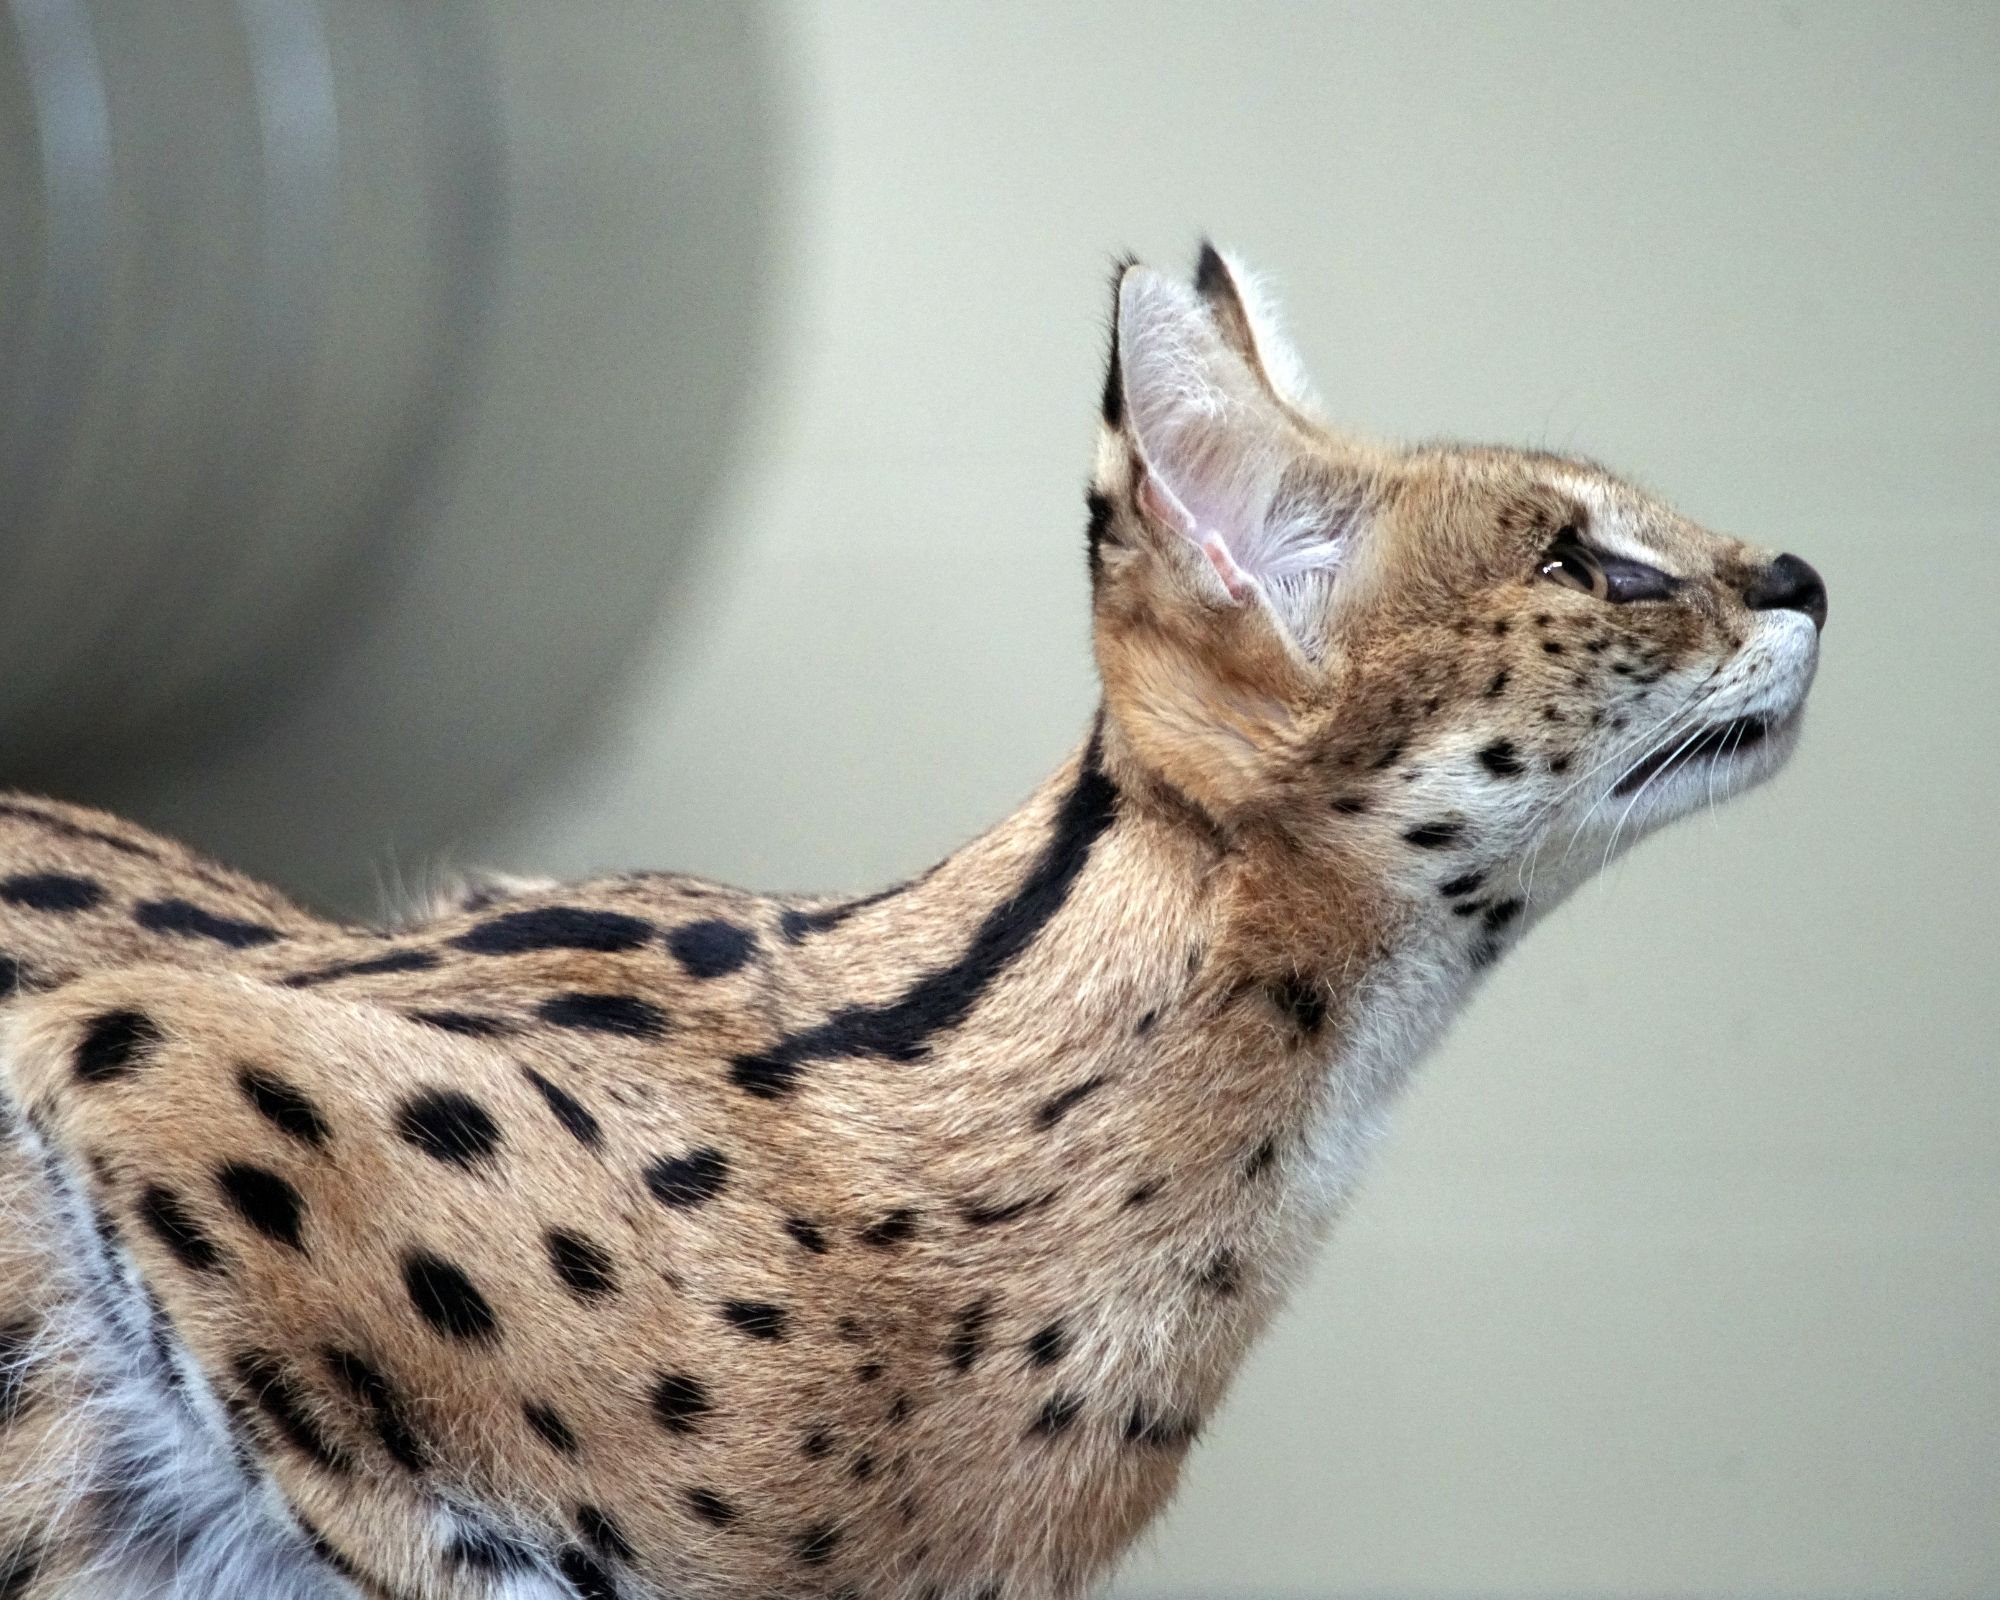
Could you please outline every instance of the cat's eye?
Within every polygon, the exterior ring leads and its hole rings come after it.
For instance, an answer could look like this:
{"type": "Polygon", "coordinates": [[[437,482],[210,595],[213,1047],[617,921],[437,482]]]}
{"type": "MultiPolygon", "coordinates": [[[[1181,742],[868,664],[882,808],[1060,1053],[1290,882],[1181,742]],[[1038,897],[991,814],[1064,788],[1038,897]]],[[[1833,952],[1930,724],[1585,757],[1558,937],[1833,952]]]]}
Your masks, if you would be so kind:
{"type": "Polygon", "coordinates": [[[1574,527],[1565,526],[1541,557],[1536,570],[1541,577],[1614,604],[1669,598],[1678,586],[1679,580],[1645,563],[1600,553],[1585,545],[1574,527]]]}
{"type": "Polygon", "coordinates": [[[1573,529],[1565,527],[1544,553],[1538,567],[1539,575],[1548,580],[1600,598],[1607,598],[1605,575],[1597,558],[1577,538],[1573,529]]]}

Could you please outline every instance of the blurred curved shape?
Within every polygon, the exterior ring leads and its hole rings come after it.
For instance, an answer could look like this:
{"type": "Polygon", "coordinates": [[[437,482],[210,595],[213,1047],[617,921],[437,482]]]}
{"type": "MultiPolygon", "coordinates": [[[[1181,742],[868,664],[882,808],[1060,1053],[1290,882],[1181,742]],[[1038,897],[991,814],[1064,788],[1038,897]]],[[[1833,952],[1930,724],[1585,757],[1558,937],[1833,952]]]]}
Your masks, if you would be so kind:
{"type": "Polygon", "coordinates": [[[448,852],[578,737],[657,618],[718,482],[756,360],[773,230],[775,99],[763,12],[744,6],[550,8],[463,0],[10,0],[0,15],[0,240],[9,269],[0,286],[0,780],[105,804],[176,832],[322,901],[366,901],[376,877],[448,852]]]}

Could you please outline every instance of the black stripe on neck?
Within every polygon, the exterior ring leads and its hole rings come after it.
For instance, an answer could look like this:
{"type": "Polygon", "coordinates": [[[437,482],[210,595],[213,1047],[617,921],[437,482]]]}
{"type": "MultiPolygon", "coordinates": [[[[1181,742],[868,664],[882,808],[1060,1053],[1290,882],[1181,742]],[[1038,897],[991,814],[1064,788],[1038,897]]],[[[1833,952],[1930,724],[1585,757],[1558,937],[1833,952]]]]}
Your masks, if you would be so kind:
{"type": "Polygon", "coordinates": [[[987,914],[960,960],[924,975],[898,999],[883,1005],[846,1007],[815,1026],[782,1038],[766,1052],[736,1057],[730,1070],[733,1081],[747,1092],[769,1099],[790,1093],[805,1062],[873,1055],[907,1063],[926,1056],[932,1036],[957,1026],[967,1017],[994,981],[1030,947],[1065,903],[1096,842],[1115,820],[1119,793],[1101,766],[1101,733],[1094,731],[1074,784],[1058,809],[1048,842],[1034,868],[1013,895],[987,914]]]}

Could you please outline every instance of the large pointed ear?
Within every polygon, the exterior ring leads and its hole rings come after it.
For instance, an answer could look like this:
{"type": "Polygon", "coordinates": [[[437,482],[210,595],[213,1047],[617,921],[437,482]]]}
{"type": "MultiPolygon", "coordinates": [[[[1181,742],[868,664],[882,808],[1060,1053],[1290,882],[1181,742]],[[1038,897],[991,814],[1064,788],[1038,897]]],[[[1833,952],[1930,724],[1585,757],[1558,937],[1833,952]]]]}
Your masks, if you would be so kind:
{"type": "Polygon", "coordinates": [[[1235,340],[1233,331],[1195,290],[1135,264],[1119,272],[1105,411],[1107,435],[1099,460],[1099,491],[1127,503],[1147,547],[1169,566],[1181,565],[1188,550],[1200,552],[1227,602],[1260,604],[1282,618],[1295,641],[1310,652],[1314,643],[1311,612],[1344,559],[1362,512],[1359,486],[1293,411],[1281,402],[1235,340]]]}
{"type": "Polygon", "coordinates": [[[1137,265],[1118,273],[1111,358],[1092,509],[1091,540],[1098,656],[1112,716],[1151,762],[1202,804],[1226,809],[1250,802],[1269,776],[1264,758],[1311,697],[1331,597],[1364,511],[1360,478],[1275,393],[1238,340],[1245,327],[1228,329],[1197,290],[1137,265]]]}
{"type": "Polygon", "coordinates": [[[1208,309],[1219,334],[1240,357],[1273,399],[1302,418],[1316,417],[1319,407],[1301,360],[1281,330],[1276,307],[1261,281],[1234,257],[1219,250],[1211,241],[1203,240],[1198,254],[1194,279],[1195,290],[1208,309]]]}

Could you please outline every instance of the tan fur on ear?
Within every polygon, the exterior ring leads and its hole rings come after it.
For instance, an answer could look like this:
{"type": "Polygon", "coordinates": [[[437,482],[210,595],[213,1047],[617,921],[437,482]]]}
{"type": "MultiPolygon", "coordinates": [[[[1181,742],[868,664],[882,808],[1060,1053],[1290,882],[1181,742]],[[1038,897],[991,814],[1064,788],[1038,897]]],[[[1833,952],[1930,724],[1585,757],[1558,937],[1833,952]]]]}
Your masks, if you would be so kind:
{"type": "Polygon", "coordinates": [[[1270,794],[1274,764],[1283,758],[1311,694],[1306,665],[1267,606],[1255,597],[1231,607],[1205,606],[1156,585],[1133,585],[1119,590],[1120,602],[1100,612],[1095,648],[1111,718],[1132,753],[1150,772],[1219,820],[1240,814],[1270,794]]]}
{"type": "Polygon", "coordinates": [[[1117,436],[1107,432],[1099,463],[1097,496],[1107,509],[1094,641],[1107,710],[1126,750],[1154,775],[1218,820],[1236,815],[1270,792],[1273,762],[1285,751],[1314,691],[1312,667],[1259,587],[1235,594],[1215,572],[1204,549],[1145,510],[1144,468],[1117,436]]]}

